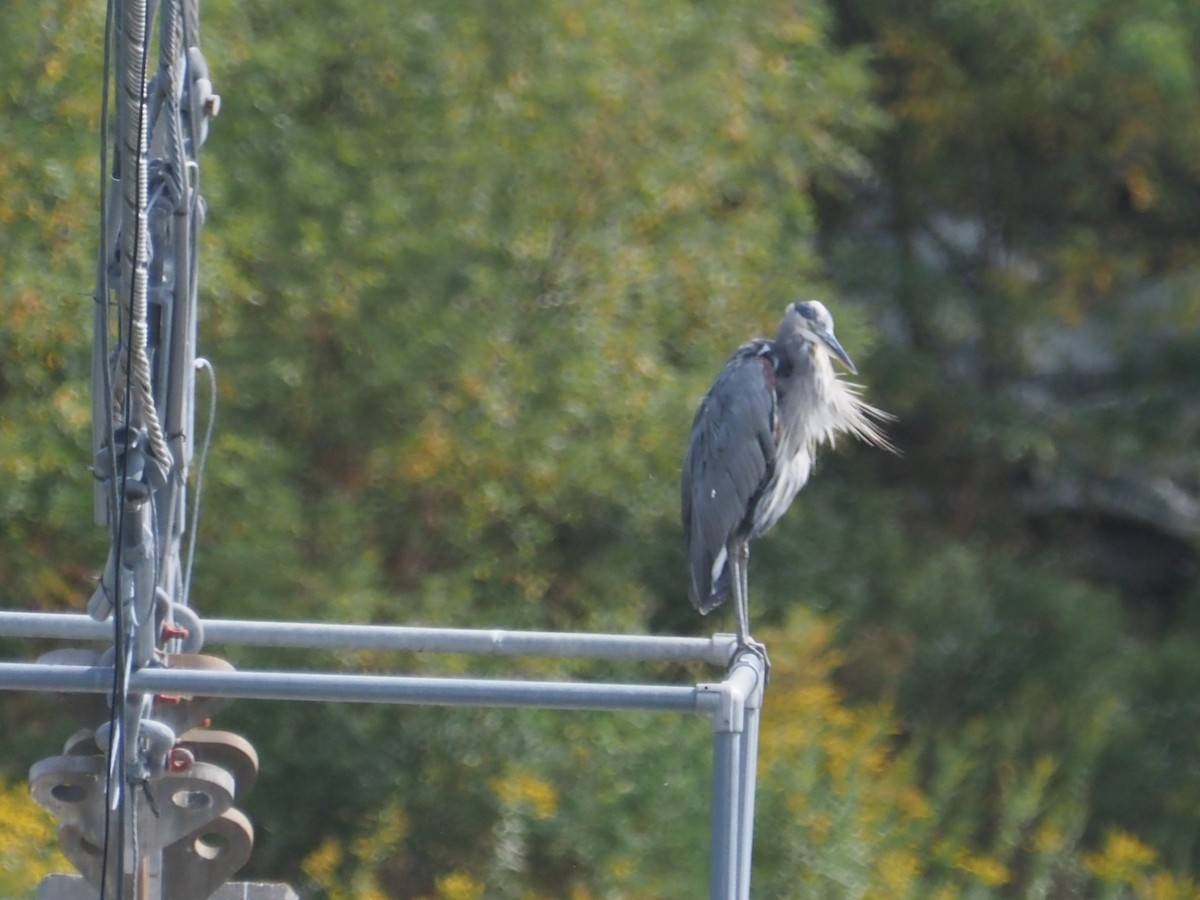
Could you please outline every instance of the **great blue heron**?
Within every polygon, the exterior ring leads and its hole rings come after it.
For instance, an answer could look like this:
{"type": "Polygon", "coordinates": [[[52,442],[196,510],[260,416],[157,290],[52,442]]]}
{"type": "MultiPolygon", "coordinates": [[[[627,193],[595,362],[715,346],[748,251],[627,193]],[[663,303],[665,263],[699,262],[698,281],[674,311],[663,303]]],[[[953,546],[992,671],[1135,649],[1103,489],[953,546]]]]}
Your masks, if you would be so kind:
{"type": "Polygon", "coordinates": [[[835,357],[854,375],[858,371],[836,338],[831,315],[822,303],[811,300],[788,305],[775,340],[754,339],[738,348],[718,376],[696,411],[682,473],[682,521],[690,570],[689,593],[693,605],[705,615],[733,596],[736,610],[738,646],[766,654],[750,637],[747,591],[748,545],[776,524],[810,476],[818,447],[833,444],[838,433],[847,433],[876,446],[893,449],[876,423],[891,417],[861,399],[858,386],[838,379],[831,361],[835,357]]]}

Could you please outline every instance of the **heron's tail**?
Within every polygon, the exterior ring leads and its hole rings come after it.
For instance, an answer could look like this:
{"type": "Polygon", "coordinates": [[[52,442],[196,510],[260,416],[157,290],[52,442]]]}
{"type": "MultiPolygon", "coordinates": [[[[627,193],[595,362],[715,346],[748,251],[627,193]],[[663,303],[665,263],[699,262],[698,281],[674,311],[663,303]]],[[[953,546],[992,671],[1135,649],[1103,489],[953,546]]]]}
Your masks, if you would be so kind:
{"type": "Polygon", "coordinates": [[[692,604],[701,614],[706,615],[720,606],[731,596],[732,590],[730,571],[727,565],[722,564],[716,580],[712,580],[715,558],[711,553],[703,552],[692,559],[689,586],[689,594],[692,604]]]}

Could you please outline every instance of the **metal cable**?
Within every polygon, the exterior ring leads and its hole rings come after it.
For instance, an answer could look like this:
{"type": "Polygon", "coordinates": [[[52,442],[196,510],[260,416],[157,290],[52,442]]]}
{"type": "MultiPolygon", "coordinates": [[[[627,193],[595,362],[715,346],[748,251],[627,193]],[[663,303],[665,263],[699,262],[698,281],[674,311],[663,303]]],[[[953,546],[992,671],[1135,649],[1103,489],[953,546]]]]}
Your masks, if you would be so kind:
{"type": "MultiPolygon", "coordinates": [[[[106,832],[116,824],[116,900],[124,893],[124,870],[130,753],[137,751],[136,742],[130,743],[129,726],[137,727],[129,708],[129,682],[136,645],[133,616],[125,616],[124,592],[120,588],[123,549],[129,520],[129,488],[131,456],[135,449],[135,423],[145,424],[150,453],[169,470],[171,458],[155,410],[148,353],[147,292],[149,245],[146,214],[148,197],[146,74],[149,39],[149,21],[145,0],[123,0],[121,8],[120,60],[123,77],[120,82],[118,110],[121,194],[124,201],[122,236],[122,288],[128,291],[124,364],[124,446],[121,458],[117,507],[113,514],[114,556],[114,696],[107,751],[109,755],[108,777],[109,801],[105,816],[106,832]]],[[[102,883],[102,899],[108,888],[107,877],[102,883]]]]}
{"type": "MultiPolygon", "coordinates": [[[[173,168],[172,177],[185,186],[186,162],[180,108],[181,87],[179,81],[182,57],[182,11],[177,0],[165,0],[160,37],[160,76],[163,80],[161,89],[164,102],[162,114],[166,115],[166,156],[173,168]]],[[[176,212],[181,212],[178,202],[183,196],[182,189],[177,196],[176,212]]]]}
{"type": "MultiPolygon", "coordinates": [[[[103,443],[110,448],[114,447],[115,426],[111,405],[113,389],[108,360],[109,314],[109,251],[108,180],[110,176],[108,152],[110,105],[110,90],[112,78],[112,50],[114,41],[115,11],[113,0],[106,5],[101,103],[100,152],[100,247],[98,255],[95,329],[98,345],[95,351],[99,358],[94,363],[100,375],[100,385],[92,385],[102,391],[105,402],[93,405],[93,414],[104,416],[103,443]]],[[[100,900],[106,900],[112,817],[106,802],[103,829],[100,900]]],[[[111,737],[116,727],[116,700],[120,692],[120,680],[114,665],[110,703],[109,732],[111,737]]],[[[105,769],[104,797],[112,797],[114,756],[110,739],[105,769]]],[[[117,515],[119,500],[116,479],[110,475],[108,514],[111,522],[117,515]]],[[[120,629],[120,617],[114,613],[114,649],[120,629]]]]}
{"type": "Polygon", "coordinates": [[[197,370],[206,370],[209,377],[209,414],[199,456],[197,461],[192,514],[181,596],[181,603],[185,606],[189,606],[191,584],[202,498],[204,473],[211,444],[217,410],[217,385],[214,367],[207,358],[198,358],[195,363],[197,370]]]}
{"type": "Polygon", "coordinates": [[[167,470],[171,469],[172,459],[154,403],[152,375],[147,348],[149,335],[147,297],[148,291],[149,239],[147,224],[148,186],[146,99],[146,78],[150,23],[145,0],[124,0],[124,75],[122,86],[123,129],[121,137],[123,148],[121,185],[127,219],[122,230],[122,264],[123,284],[128,290],[129,343],[124,374],[133,391],[134,408],[125,407],[126,420],[145,426],[151,455],[167,470]]]}

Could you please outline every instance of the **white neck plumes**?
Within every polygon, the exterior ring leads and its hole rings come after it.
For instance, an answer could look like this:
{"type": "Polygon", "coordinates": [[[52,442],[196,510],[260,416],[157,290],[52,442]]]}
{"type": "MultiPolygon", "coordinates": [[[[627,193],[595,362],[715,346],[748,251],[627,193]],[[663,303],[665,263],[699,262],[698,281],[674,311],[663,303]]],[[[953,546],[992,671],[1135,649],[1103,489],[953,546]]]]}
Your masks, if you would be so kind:
{"type": "Polygon", "coordinates": [[[815,394],[811,414],[805,417],[802,423],[804,434],[799,437],[803,447],[813,456],[823,443],[833,447],[839,434],[849,434],[865,442],[892,452],[897,452],[880,428],[880,423],[893,420],[893,416],[862,400],[862,385],[842,380],[834,369],[830,354],[820,345],[809,345],[815,376],[813,380],[815,394]]]}

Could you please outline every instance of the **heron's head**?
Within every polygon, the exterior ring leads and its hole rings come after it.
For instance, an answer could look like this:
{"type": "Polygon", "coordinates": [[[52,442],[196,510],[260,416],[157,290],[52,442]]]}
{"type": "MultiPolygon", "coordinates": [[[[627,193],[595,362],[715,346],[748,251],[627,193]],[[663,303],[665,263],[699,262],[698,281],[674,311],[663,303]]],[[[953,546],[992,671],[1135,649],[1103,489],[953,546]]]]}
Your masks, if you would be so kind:
{"type": "Polygon", "coordinates": [[[835,336],[833,319],[827,308],[820,301],[809,300],[794,303],[789,307],[785,320],[785,327],[789,326],[814,345],[816,352],[828,351],[852,373],[857,374],[857,370],[851,359],[835,336]]]}

